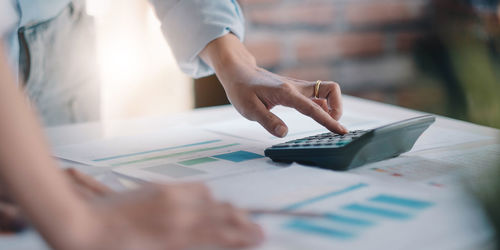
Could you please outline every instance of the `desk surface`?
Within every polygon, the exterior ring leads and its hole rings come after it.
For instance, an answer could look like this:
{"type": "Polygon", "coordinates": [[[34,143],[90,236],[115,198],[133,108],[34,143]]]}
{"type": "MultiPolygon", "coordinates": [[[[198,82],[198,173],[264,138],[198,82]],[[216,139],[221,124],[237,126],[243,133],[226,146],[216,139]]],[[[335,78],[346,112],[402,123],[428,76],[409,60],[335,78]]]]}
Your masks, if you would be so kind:
{"type": "MultiPolygon", "coordinates": [[[[222,107],[207,108],[176,114],[166,117],[152,117],[129,120],[79,124],[47,128],[46,132],[53,147],[82,143],[107,138],[137,135],[187,126],[209,126],[224,121],[242,121],[241,116],[230,106],[220,106],[222,107]]],[[[443,132],[454,133],[467,133],[473,136],[483,137],[482,141],[473,140],[465,142],[460,145],[446,145],[435,148],[421,145],[422,150],[410,153],[409,157],[420,157],[421,152],[440,152],[457,151],[457,147],[481,158],[481,153],[473,150],[479,147],[495,146],[500,135],[498,130],[461,121],[438,116],[435,124],[429,129],[429,133],[439,134],[443,132]]],[[[344,114],[354,114],[375,117],[386,122],[396,121],[416,116],[423,113],[390,105],[378,103],[348,96],[344,96],[344,114]]],[[[9,249],[44,248],[37,236],[33,233],[15,237],[0,237],[0,248],[4,249],[3,245],[9,249]]],[[[111,178],[117,178],[109,169],[85,166],[81,164],[71,163],[70,165],[74,166],[83,171],[95,176],[100,176],[100,180],[113,186],[111,178]]],[[[361,168],[352,172],[385,180],[392,180],[390,177],[361,168]]],[[[431,141],[431,137],[423,141],[431,141]]],[[[467,165],[466,161],[461,165],[467,165]]]]}
{"type": "MultiPolygon", "coordinates": [[[[243,119],[231,105],[214,107],[198,109],[188,112],[175,114],[164,117],[149,117],[126,120],[119,120],[59,126],[47,128],[46,132],[52,145],[57,146],[84,142],[98,139],[121,136],[127,136],[141,134],[147,132],[164,130],[170,127],[175,127],[185,125],[200,125],[214,123],[227,120],[243,119]]],[[[395,106],[343,95],[344,110],[344,114],[354,113],[359,114],[375,115],[383,120],[394,121],[425,114],[421,112],[395,106]]],[[[491,128],[449,118],[438,116],[434,127],[439,127],[457,129],[488,136],[499,136],[500,132],[496,129],[491,128]]]]}

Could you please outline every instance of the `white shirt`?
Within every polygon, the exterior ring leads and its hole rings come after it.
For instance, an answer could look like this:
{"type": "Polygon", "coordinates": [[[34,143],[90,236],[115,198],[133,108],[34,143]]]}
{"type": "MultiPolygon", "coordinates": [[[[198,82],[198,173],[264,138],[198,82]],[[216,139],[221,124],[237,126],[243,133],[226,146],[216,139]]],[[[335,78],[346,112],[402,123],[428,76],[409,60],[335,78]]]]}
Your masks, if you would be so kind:
{"type": "MultiPolygon", "coordinates": [[[[240,7],[235,0],[149,0],[155,8],[158,17],[162,23],[162,29],[181,69],[187,74],[196,78],[213,74],[213,70],[201,60],[198,55],[209,42],[228,33],[232,32],[242,40],[244,35],[244,19],[240,7]]],[[[21,27],[53,18],[67,6],[70,0],[0,0],[0,34],[8,50],[11,64],[17,73],[19,46],[17,38],[17,30],[21,27]]]]}
{"type": "Polygon", "coordinates": [[[0,0],[0,38],[3,42],[7,53],[9,62],[15,72],[17,77],[19,45],[17,41],[17,31],[16,27],[18,26],[19,18],[17,4],[16,0],[0,0]]]}
{"type": "Polygon", "coordinates": [[[175,56],[180,67],[184,72],[193,77],[201,77],[213,74],[213,70],[209,66],[204,63],[198,55],[210,41],[214,40],[230,32],[236,35],[240,40],[244,40],[244,20],[241,9],[236,0],[149,0],[155,8],[157,15],[162,23],[162,29],[175,56]]]}
{"type": "Polygon", "coordinates": [[[14,1],[8,0],[0,0],[0,36],[4,37],[5,33],[9,32],[9,30],[13,28],[16,23],[18,18],[16,9],[14,1]]]}

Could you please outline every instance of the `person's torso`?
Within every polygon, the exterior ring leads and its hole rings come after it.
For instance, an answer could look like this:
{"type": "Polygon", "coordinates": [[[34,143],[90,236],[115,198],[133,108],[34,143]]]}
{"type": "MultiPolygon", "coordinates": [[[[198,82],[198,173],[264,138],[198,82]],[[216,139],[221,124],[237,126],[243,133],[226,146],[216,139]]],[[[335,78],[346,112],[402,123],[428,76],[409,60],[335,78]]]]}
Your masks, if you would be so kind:
{"type": "Polygon", "coordinates": [[[9,15],[10,17],[9,27],[6,27],[7,31],[2,38],[4,42],[12,69],[17,77],[18,67],[19,49],[18,30],[22,27],[28,26],[52,19],[60,13],[72,0],[5,0],[12,2],[8,5],[13,7],[0,10],[0,15],[9,15]],[[6,12],[8,13],[1,13],[6,12]]]}
{"type": "Polygon", "coordinates": [[[71,0],[17,0],[20,14],[19,27],[21,27],[50,19],[54,17],[59,13],[68,5],[71,0]]]}

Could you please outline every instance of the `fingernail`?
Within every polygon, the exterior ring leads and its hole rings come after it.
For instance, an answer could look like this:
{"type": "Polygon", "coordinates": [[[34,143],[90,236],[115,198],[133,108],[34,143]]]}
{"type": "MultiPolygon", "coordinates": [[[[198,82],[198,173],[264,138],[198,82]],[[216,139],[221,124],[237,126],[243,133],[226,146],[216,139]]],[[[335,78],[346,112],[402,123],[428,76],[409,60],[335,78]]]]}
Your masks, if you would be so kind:
{"type": "Polygon", "coordinates": [[[349,130],[345,128],[345,127],[341,125],[342,132],[345,134],[349,133],[349,130]]]}
{"type": "Polygon", "coordinates": [[[280,137],[282,137],[286,136],[286,135],[288,131],[287,127],[286,127],[282,125],[278,125],[274,130],[275,134],[276,135],[280,137]]]}

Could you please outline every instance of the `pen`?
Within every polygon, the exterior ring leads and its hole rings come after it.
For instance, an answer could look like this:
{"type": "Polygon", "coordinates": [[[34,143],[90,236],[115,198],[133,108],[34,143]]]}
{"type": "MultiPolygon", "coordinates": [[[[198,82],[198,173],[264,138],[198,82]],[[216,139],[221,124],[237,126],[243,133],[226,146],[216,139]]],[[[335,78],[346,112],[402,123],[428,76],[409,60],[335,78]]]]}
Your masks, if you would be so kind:
{"type": "Polygon", "coordinates": [[[253,216],[262,215],[271,215],[284,216],[299,217],[320,218],[325,217],[328,215],[324,213],[315,212],[311,212],[291,211],[283,210],[263,209],[247,209],[246,212],[253,216]]]}

